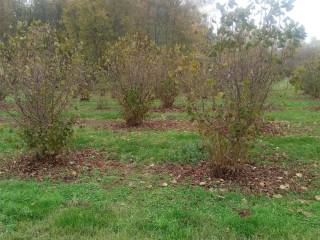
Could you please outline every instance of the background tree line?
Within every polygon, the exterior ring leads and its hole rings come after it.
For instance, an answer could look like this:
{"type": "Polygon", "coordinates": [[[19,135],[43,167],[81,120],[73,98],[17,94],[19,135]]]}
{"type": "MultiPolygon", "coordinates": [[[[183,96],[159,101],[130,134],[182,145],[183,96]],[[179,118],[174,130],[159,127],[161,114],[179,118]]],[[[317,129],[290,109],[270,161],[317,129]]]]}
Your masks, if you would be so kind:
{"type": "MultiPolygon", "coordinates": [[[[61,0],[0,0],[0,19],[1,27],[0,35],[2,39],[8,34],[14,33],[18,22],[22,21],[30,24],[32,21],[37,20],[50,24],[69,35],[76,41],[82,41],[90,47],[97,47],[100,41],[114,41],[130,32],[144,32],[159,45],[190,44],[196,39],[201,30],[202,19],[197,6],[192,1],[172,0],[138,0],[134,1],[126,0],[61,0]]],[[[95,54],[99,54],[99,50],[100,46],[95,54]]],[[[206,31],[203,26],[201,31],[206,31]]]]}

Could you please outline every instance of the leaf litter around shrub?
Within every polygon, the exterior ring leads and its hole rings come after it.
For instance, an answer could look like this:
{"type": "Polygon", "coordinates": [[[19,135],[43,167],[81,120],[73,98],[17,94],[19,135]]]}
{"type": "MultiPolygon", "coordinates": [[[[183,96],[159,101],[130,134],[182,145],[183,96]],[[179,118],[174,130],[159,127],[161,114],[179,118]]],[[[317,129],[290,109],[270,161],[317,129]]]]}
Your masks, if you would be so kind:
{"type": "Polygon", "coordinates": [[[8,162],[0,171],[3,172],[7,175],[17,176],[23,178],[33,178],[40,181],[47,179],[69,182],[76,181],[82,174],[91,175],[96,169],[102,173],[107,169],[122,169],[126,168],[126,165],[119,162],[111,161],[106,161],[103,153],[92,149],[87,149],[81,151],[69,152],[57,157],[54,161],[35,161],[31,156],[22,156],[17,160],[8,162]]]}
{"type": "Polygon", "coordinates": [[[276,166],[262,166],[246,164],[241,169],[239,174],[235,176],[226,176],[223,178],[216,178],[211,175],[209,163],[203,162],[197,165],[185,165],[165,164],[167,165],[153,167],[153,171],[157,173],[168,173],[173,178],[172,183],[188,183],[196,186],[200,186],[209,189],[231,189],[239,186],[244,192],[256,194],[262,193],[271,196],[278,194],[284,194],[289,191],[300,192],[306,191],[311,184],[314,177],[310,174],[298,172],[293,170],[290,171],[282,169],[276,166]]]}
{"type": "Polygon", "coordinates": [[[155,108],[151,110],[152,112],[159,113],[181,113],[186,112],[186,108],[184,107],[176,107],[168,108],[158,107],[160,108],[155,108]]]}
{"type": "Polygon", "coordinates": [[[278,136],[282,136],[286,135],[289,131],[290,127],[291,127],[289,122],[285,121],[269,121],[265,123],[264,123],[260,130],[260,132],[264,135],[278,136]]]}
{"type": "MultiPolygon", "coordinates": [[[[138,127],[130,128],[126,126],[125,122],[121,121],[103,120],[81,119],[77,122],[80,127],[87,126],[101,127],[112,130],[139,130],[143,129],[158,130],[180,130],[197,131],[197,127],[196,123],[190,121],[184,120],[146,120],[142,125],[138,127]]],[[[286,135],[290,126],[289,122],[281,121],[275,121],[271,122],[267,122],[261,127],[260,132],[265,135],[280,136],[286,135]]]]}
{"type": "Polygon", "coordinates": [[[96,120],[87,119],[85,120],[80,120],[78,121],[78,125],[83,126],[88,126],[101,127],[112,130],[140,130],[144,129],[153,130],[187,130],[194,131],[196,130],[196,126],[192,123],[190,121],[180,120],[146,120],[141,126],[137,127],[127,127],[126,123],[122,121],[96,120]]]}
{"type": "Polygon", "coordinates": [[[108,170],[116,170],[116,174],[120,175],[123,182],[132,173],[143,175],[147,173],[155,176],[170,175],[171,179],[166,185],[176,186],[178,184],[197,186],[210,190],[218,189],[227,191],[232,189],[239,188],[246,193],[255,194],[265,194],[269,196],[280,197],[284,194],[290,191],[299,192],[304,192],[310,187],[315,176],[303,171],[290,170],[282,169],[274,164],[270,165],[253,165],[247,164],[242,167],[239,174],[235,176],[226,176],[222,178],[211,177],[210,166],[208,162],[202,162],[198,164],[177,164],[169,163],[160,165],[140,166],[136,169],[129,163],[122,163],[118,161],[107,161],[104,153],[90,149],[80,151],[70,152],[60,156],[54,161],[34,161],[31,157],[23,156],[18,160],[8,162],[0,171],[7,176],[16,176],[25,179],[31,178],[40,181],[47,179],[57,181],[71,182],[76,181],[83,175],[93,175],[96,171],[101,175],[108,174],[108,170]]]}

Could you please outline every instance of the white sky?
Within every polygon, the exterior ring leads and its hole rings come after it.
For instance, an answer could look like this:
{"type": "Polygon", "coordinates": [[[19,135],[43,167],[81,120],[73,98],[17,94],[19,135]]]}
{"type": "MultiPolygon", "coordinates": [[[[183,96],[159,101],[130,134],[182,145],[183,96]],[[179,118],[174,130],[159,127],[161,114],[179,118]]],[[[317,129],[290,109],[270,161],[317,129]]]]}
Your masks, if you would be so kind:
{"type": "Polygon", "coordinates": [[[313,36],[320,40],[320,0],[296,0],[295,7],[291,13],[290,14],[291,17],[295,20],[301,23],[305,28],[308,35],[308,40],[310,40],[313,36]]]}
{"type": "MultiPolygon", "coordinates": [[[[296,0],[295,4],[295,8],[289,13],[290,17],[302,24],[305,27],[307,35],[307,40],[309,40],[315,37],[320,40],[320,0],[296,0]]],[[[209,14],[213,11],[209,9],[214,8],[215,4],[213,4],[213,5],[205,7],[203,10],[209,14]]],[[[243,3],[247,2],[247,0],[236,0],[236,2],[240,4],[243,3]]],[[[220,2],[222,3],[227,1],[225,0],[217,0],[214,2],[220,2]]]]}

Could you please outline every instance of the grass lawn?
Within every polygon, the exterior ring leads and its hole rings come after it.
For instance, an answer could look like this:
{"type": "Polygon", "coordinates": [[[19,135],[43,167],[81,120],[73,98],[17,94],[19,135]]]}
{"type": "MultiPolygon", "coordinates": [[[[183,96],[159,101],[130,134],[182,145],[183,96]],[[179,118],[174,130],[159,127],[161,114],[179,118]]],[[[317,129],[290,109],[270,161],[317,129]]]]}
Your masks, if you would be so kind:
{"type": "MultiPolygon", "coordinates": [[[[195,164],[208,158],[202,147],[201,138],[197,132],[171,129],[167,130],[142,129],[138,130],[112,130],[107,128],[91,126],[83,126],[76,129],[75,139],[72,148],[79,149],[92,148],[106,153],[105,161],[112,159],[124,163],[135,164],[134,170],[129,172],[124,176],[116,171],[109,170],[104,174],[82,175],[76,182],[23,180],[15,176],[9,177],[0,174],[0,239],[14,240],[60,240],[151,239],[269,239],[320,239],[320,202],[315,197],[320,195],[320,179],[316,179],[304,193],[284,192],[281,198],[274,198],[261,194],[245,194],[240,188],[231,190],[216,188],[206,189],[202,187],[185,184],[171,184],[169,175],[165,173],[151,174],[141,170],[145,166],[168,163],[195,164]],[[240,214],[244,210],[251,212],[245,218],[240,214]],[[164,181],[169,185],[163,186],[164,181]]],[[[269,102],[274,110],[266,114],[266,118],[278,121],[286,121],[290,127],[286,134],[278,136],[262,135],[257,141],[253,149],[253,159],[260,164],[268,164],[268,159],[260,156],[273,156],[276,152],[287,156],[275,164],[285,168],[303,168],[319,176],[320,172],[320,111],[316,111],[312,108],[320,106],[320,102],[303,95],[295,93],[291,86],[284,81],[275,87],[269,102]]],[[[107,102],[105,110],[96,110],[97,99],[93,98],[89,103],[76,103],[70,113],[84,119],[107,120],[121,120],[120,108],[117,103],[111,100],[107,102]]],[[[3,163],[22,153],[25,148],[18,136],[17,130],[4,121],[0,126],[0,153],[3,163]]],[[[150,114],[149,119],[168,120],[187,120],[189,116],[185,112],[155,113],[150,114]]],[[[184,100],[179,98],[176,104],[181,107],[184,100]]],[[[7,115],[0,112],[0,117],[7,115]]],[[[160,106],[157,101],[154,106],[160,106]]]]}

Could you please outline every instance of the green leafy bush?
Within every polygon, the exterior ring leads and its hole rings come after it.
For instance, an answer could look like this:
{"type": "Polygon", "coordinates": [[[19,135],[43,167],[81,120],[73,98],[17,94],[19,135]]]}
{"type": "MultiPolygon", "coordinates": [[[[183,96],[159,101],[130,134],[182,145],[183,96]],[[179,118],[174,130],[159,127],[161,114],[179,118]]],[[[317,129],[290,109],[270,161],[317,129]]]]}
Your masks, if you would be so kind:
{"type": "Polygon", "coordinates": [[[73,134],[73,127],[74,123],[72,120],[64,119],[59,119],[55,121],[54,120],[52,125],[48,126],[44,126],[41,124],[37,125],[33,123],[29,125],[24,125],[20,132],[20,135],[26,144],[27,144],[28,148],[33,150],[35,154],[36,159],[40,159],[44,158],[49,160],[53,158],[60,153],[62,149],[69,145],[71,138],[73,134]]]}
{"type": "Polygon", "coordinates": [[[294,85],[295,86],[297,90],[303,90],[305,93],[310,95],[315,98],[319,98],[320,96],[320,57],[318,56],[314,56],[312,57],[307,58],[309,59],[305,59],[301,66],[298,66],[295,70],[293,75],[290,80],[290,83],[294,85]]]}

